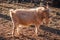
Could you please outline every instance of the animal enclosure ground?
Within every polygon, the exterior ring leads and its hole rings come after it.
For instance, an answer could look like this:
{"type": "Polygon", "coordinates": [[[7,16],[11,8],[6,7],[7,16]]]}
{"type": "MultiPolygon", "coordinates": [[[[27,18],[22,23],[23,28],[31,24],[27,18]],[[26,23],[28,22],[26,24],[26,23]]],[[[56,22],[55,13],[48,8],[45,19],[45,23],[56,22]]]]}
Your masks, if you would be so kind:
{"type": "Polygon", "coordinates": [[[31,4],[27,5],[29,4],[12,4],[4,3],[0,3],[0,40],[15,40],[13,39],[17,40],[60,40],[60,8],[49,7],[50,9],[50,15],[51,19],[50,22],[51,22],[48,27],[45,25],[41,25],[41,26],[38,31],[38,36],[36,37],[37,36],[33,36],[35,32],[34,33],[34,28],[36,27],[32,26],[31,28],[31,26],[27,28],[19,28],[22,30],[18,33],[20,33],[20,36],[19,37],[15,37],[13,38],[11,32],[12,34],[12,28],[13,28],[10,16],[9,15],[9,9],[13,9],[22,8],[33,8],[34,7],[33,3],[31,7],[31,4]]]}

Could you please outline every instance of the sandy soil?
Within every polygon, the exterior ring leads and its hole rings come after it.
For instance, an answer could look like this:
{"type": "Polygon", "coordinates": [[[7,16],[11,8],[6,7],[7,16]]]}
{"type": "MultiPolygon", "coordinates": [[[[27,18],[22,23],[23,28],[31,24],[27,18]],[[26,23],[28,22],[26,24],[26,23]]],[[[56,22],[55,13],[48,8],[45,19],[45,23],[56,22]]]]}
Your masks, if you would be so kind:
{"type": "Polygon", "coordinates": [[[52,22],[48,25],[50,26],[42,25],[41,25],[38,31],[38,36],[36,37],[37,36],[33,36],[35,32],[34,33],[34,28],[36,27],[32,26],[31,26],[27,28],[21,28],[20,35],[19,37],[12,37],[12,28],[13,28],[10,16],[9,15],[9,9],[10,9],[14,8],[12,9],[20,8],[33,8],[34,7],[33,3],[31,7],[31,4],[27,5],[29,4],[18,4],[20,5],[14,4],[10,4],[4,3],[0,3],[0,40],[60,40],[60,8],[49,7],[50,9],[50,17],[51,15],[50,19],[51,18],[50,22],[52,22]]]}

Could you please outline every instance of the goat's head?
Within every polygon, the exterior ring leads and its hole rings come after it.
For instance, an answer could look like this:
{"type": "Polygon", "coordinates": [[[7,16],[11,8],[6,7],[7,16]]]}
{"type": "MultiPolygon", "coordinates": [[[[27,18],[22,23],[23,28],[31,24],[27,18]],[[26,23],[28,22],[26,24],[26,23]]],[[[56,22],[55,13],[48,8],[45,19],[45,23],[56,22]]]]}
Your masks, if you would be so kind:
{"type": "Polygon", "coordinates": [[[45,19],[45,22],[47,26],[49,22],[49,11],[48,7],[41,7],[39,8],[38,9],[38,14],[39,16],[42,20],[45,19]]]}

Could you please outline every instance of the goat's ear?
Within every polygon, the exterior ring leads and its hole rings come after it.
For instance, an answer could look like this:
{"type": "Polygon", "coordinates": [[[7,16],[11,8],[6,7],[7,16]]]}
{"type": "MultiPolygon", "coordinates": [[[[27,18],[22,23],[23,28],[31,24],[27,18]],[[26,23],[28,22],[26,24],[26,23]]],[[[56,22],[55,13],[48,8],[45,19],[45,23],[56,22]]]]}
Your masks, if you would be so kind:
{"type": "Polygon", "coordinates": [[[48,9],[49,9],[49,6],[47,1],[45,8],[48,9]]]}

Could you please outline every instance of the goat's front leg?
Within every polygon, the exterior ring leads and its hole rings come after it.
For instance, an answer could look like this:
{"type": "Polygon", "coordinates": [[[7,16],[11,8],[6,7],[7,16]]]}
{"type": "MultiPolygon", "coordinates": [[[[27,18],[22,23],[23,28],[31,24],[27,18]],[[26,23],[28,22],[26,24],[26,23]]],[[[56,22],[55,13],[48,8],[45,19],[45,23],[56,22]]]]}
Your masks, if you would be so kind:
{"type": "Polygon", "coordinates": [[[45,23],[48,27],[49,21],[50,21],[48,17],[44,20],[47,21],[45,23]]]}
{"type": "Polygon", "coordinates": [[[35,27],[35,35],[38,36],[39,25],[38,25],[36,26],[35,27]]]}
{"type": "Polygon", "coordinates": [[[37,35],[38,30],[36,25],[35,27],[35,34],[37,35]]]}

